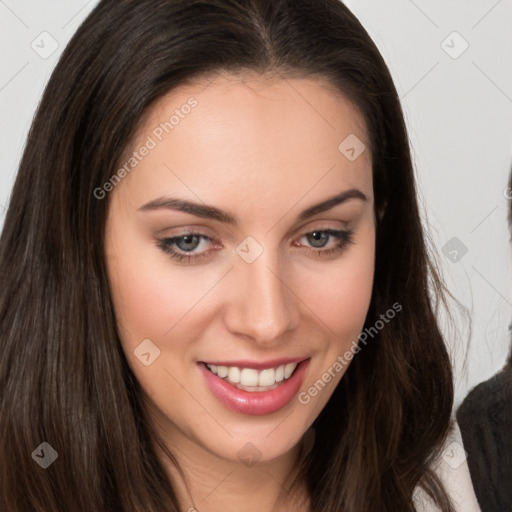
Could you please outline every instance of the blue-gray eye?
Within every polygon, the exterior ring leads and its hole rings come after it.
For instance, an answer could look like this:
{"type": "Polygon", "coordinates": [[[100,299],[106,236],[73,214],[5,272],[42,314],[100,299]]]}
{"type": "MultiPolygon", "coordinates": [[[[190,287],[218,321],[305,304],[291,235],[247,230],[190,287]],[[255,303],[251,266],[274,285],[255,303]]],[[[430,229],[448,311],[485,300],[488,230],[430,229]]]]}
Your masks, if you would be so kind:
{"type": "Polygon", "coordinates": [[[325,231],[314,231],[306,235],[308,242],[311,246],[317,248],[321,248],[325,246],[329,240],[332,235],[325,231]]]}
{"type": "Polygon", "coordinates": [[[173,242],[174,242],[177,248],[185,252],[193,251],[197,248],[201,240],[200,236],[192,234],[188,235],[177,237],[173,238],[173,242]]]}

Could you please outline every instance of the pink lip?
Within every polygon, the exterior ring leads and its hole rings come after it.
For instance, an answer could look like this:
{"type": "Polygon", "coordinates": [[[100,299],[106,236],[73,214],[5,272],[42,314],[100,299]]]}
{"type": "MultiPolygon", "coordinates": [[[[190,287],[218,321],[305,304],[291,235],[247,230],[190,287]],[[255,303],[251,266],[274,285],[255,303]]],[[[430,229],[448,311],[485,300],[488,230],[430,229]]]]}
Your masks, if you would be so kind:
{"type": "MultiPolygon", "coordinates": [[[[204,363],[198,363],[198,367],[204,376],[212,394],[223,404],[230,409],[236,412],[249,415],[261,415],[270,414],[279,410],[286,406],[298,392],[304,380],[306,370],[310,360],[306,359],[299,363],[291,377],[281,383],[274,389],[268,391],[254,392],[250,392],[239,389],[227,381],[219,377],[208,370],[204,363]]],[[[287,363],[283,363],[279,361],[277,365],[273,362],[269,365],[265,363],[262,369],[281,365],[287,363]]],[[[230,362],[227,366],[238,366],[258,369],[253,366],[247,366],[246,363],[240,365],[230,362]]],[[[225,364],[219,363],[208,363],[222,366],[225,364]]],[[[288,362],[299,362],[300,360],[288,360],[288,362]]]]}
{"type": "Polygon", "coordinates": [[[204,364],[208,364],[218,366],[236,367],[243,368],[247,368],[259,370],[262,370],[270,368],[277,368],[278,366],[285,365],[291,363],[299,363],[308,358],[304,357],[296,357],[294,358],[283,358],[262,362],[258,362],[245,360],[227,361],[203,361],[204,364]]]}

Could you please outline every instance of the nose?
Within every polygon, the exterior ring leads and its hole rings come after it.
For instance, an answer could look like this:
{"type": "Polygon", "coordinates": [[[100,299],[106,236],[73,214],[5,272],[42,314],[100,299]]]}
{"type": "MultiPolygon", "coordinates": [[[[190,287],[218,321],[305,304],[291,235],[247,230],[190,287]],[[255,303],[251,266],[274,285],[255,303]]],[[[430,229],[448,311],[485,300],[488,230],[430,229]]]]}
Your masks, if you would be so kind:
{"type": "Polygon", "coordinates": [[[231,277],[228,307],[224,318],[227,329],[235,335],[248,337],[260,345],[271,345],[279,342],[287,332],[296,328],[300,321],[299,301],[293,290],[293,285],[287,277],[291,273],[282,273],[278,259],[265,251],[255,262],[247,263],[240,258],[236,262],[231,277]]]}

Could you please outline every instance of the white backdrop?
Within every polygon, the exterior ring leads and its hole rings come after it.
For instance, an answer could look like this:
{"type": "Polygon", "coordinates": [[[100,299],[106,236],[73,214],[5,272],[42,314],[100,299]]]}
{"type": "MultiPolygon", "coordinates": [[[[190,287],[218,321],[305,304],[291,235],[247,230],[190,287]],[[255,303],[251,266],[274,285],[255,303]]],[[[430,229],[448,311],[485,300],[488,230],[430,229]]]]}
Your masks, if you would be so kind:
{"type": "MultiPolygon", "coordinates": [[[[508,325],[511,319],[512,289],[506,195],[507,178],[512,159],[512,0],[348,0],[347,4],[361,21],[377,44],[390,68],[403,103],[410,134],[424,214],[450,290],[469,311],[470,324],[455,310],[460,339],[455,343],[452,331],[445,329],[457,367],[456,398],[458,404],[470,388],[486,379],[502,367],[508,352],[508,325]],[[470,351],[466,352],[469,324],[471,328],[470,351]]],[[[62,50],[80,23],[96,4],[98,0],[0,0],[0,152],[2,159],[0,174],[0,227],[30,123],[46,82],[62,50]]]]}

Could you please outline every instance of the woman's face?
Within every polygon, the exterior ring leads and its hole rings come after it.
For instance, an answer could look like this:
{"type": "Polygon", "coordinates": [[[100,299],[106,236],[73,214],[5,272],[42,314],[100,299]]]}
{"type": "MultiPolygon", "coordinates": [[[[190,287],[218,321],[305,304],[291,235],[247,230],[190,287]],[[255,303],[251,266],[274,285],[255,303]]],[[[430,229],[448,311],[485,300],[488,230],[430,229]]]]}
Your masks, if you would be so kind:
{"type": "Polygon", "coordinates": [[[320,81],[307,79],[267,80],[249,75],[225,76],[176,88],[153,106],[119,166],[121,170],[103,189],[111,193],[106,242],[109,278],[122,344],[132,369],[147,397],[153,419],[170,446],[231,461],[271,461],[291,451],[328,401],[347,368],[370,303],[374,269],[375,222],[370,151],[363,119],[346,99],[320,81]]]}

